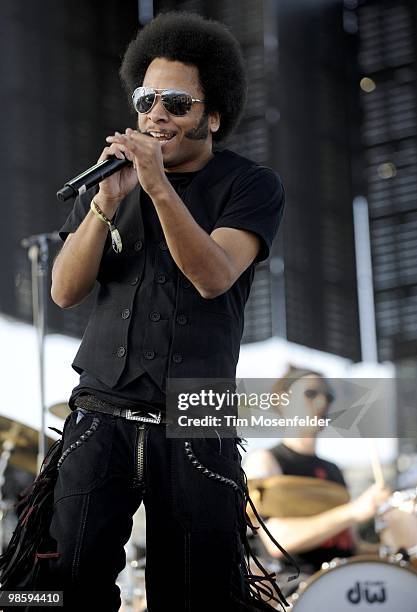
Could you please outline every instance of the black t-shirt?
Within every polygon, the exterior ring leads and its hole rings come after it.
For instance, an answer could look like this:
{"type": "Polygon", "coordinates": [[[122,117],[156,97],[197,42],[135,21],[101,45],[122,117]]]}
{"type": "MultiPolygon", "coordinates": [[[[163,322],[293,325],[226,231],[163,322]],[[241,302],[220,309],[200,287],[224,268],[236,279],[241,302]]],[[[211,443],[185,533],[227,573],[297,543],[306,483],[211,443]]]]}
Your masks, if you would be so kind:
{"type": "MultiPolygon", "coordinates": [[[[322,459],[316,455],[308,455],[299,453],[288,447],[285,444],[281,443],[269,450],[280,465],[283,474],[287,475],[311,477],[328,480],[347,487],[341,470],[333,463],[326,460],[322,459]]],[[[311,566],[315,572],[321,567],[322,563],[327,562],[336,557],[348,557],[354,554],[354,542],[350,530],[344,530],[328,539],[315,549],[293,555],[295,559],[300,566],[311,566]]]]}
{"type": "MultiPolygon", "coordinates": [[[[167,173],[168,178],[195,220],[209,235],[217,227],[229,227],[251,231],[259,236],[262,245],[257,257],[228,291],[212,300],[205,300],[182,273],[170,255],[154,205],[138,185],[121,203],[114,221],[122,236],[123,252],[119,255],[113,254],[109,238],[105,246],[98,276],[99,289],[96,304],[72,367],[80,374],[80,383],[74,390],[72,399],[81,392],[94,393],[104,399],[128,406],[146,403],[162,407],[165,401],[164,384],[166,378],[231,378],[235,371],[243,328],[243,314],[253,278],[255,264],[267,258],[282,217],[284,206],[284,191],[279,176],[271,170],[226,150],[216,153],[201,171],[193,173],[167,173]]],[[[95,191],[89,190],[78,198],[60,233],[62,239],[76,230],[87,214],[95,191]]]]}

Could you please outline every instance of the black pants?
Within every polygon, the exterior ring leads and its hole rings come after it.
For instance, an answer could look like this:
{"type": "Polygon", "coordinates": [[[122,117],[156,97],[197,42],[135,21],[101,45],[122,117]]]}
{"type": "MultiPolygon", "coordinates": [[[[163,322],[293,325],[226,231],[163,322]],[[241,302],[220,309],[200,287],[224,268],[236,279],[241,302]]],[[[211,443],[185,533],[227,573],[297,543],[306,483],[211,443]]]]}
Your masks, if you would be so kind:
{"type": "Polygon", "coordinates": [[[242,541],[242,497],[237,487],[242,477],[239,454],[235,440],[211,438],[190,440],[167,438],[165,425],[144,424],[107,414],[77,409],[67,419],[64,430],[63,454],[60,461],[59,475],[54,492],[54,512],[49,531],[59,556],[41,558],[37,589],[64,590],[64,611],[97,610],[104,612],[116,612],[121,605],[120,592],[114,581],[126,563],[124,547],[131,534],[133,515],[143,500],[145,505],[147,530],[146,579],[148,612],[212,612],[252,610],[245,581],[242,541]]]}

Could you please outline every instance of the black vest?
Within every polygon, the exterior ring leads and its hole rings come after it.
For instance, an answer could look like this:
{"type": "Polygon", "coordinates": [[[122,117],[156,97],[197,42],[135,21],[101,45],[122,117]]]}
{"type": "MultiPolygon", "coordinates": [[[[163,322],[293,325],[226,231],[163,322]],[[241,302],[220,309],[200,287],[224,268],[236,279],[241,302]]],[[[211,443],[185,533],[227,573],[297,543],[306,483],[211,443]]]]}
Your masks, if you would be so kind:
{"type": "MultiPolygon", "coordinates": [[[[204,299],[177,267],[170,254],[158,221],[151,237],[146,233],[142,208],[144,201],[138,185],[121,203],[114,221],[122,236],[123,251],[116,255],[107,240],[98,276],[99,288],[96,302],[80,346],[73,363],[74,369],[79,372],[85,370],[110,387],[115,387],[121,380],[125,385],[146,371],[163,390],[166,378],[234,378],[243,330],[244,307],[248,297],[254,273],[253,263],[227,292],[213,299],[204,299]]],[[[192,181],[183,199],[195,220],[206,232],[211,233],[230,196],[234,179],[255,163],[227,150],[216,154],[192,181]]],[[[80,197],[80,205],[88,212],[93,190],[80,197]]]]}

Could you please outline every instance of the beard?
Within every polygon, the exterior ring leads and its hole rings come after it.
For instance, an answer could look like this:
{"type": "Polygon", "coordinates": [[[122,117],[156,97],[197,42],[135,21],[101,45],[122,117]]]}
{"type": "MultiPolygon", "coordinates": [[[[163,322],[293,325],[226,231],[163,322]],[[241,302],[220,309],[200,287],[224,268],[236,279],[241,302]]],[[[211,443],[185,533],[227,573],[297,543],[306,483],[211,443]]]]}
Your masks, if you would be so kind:
{"type": "Polygon", "coordinates": [[[208,121],[208,113],[204,112],[197,126],[185,133],[185,138],[192,140],[206,140],[209,134],[208,121]]]}

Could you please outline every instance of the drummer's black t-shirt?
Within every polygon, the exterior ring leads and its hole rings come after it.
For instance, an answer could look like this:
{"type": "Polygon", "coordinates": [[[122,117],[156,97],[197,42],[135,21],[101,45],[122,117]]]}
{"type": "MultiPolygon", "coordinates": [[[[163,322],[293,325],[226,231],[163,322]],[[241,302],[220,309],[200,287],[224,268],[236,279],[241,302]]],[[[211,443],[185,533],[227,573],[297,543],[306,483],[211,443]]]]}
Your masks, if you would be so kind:
{"type": "MultiPolygon", "coordinates": [[[[320,458],[316,455],[307,455],[298,453],[282,443],[270,449],[270,451],[279,464],[283,474],[288,475],[310,477],[323,479],[337,483],[346,486],[342,473],[338,467],[333,463],[320,458]]],[[[299,565],[303,567],[311,566],[313,571],[317,571],[321,567],[322,563],[327,562],[336,557],[351,557],[354,553],[354,540],[350,530],[346,529],[322,543],[319,547],[309,551],[292,555],[299,565]]]]}

